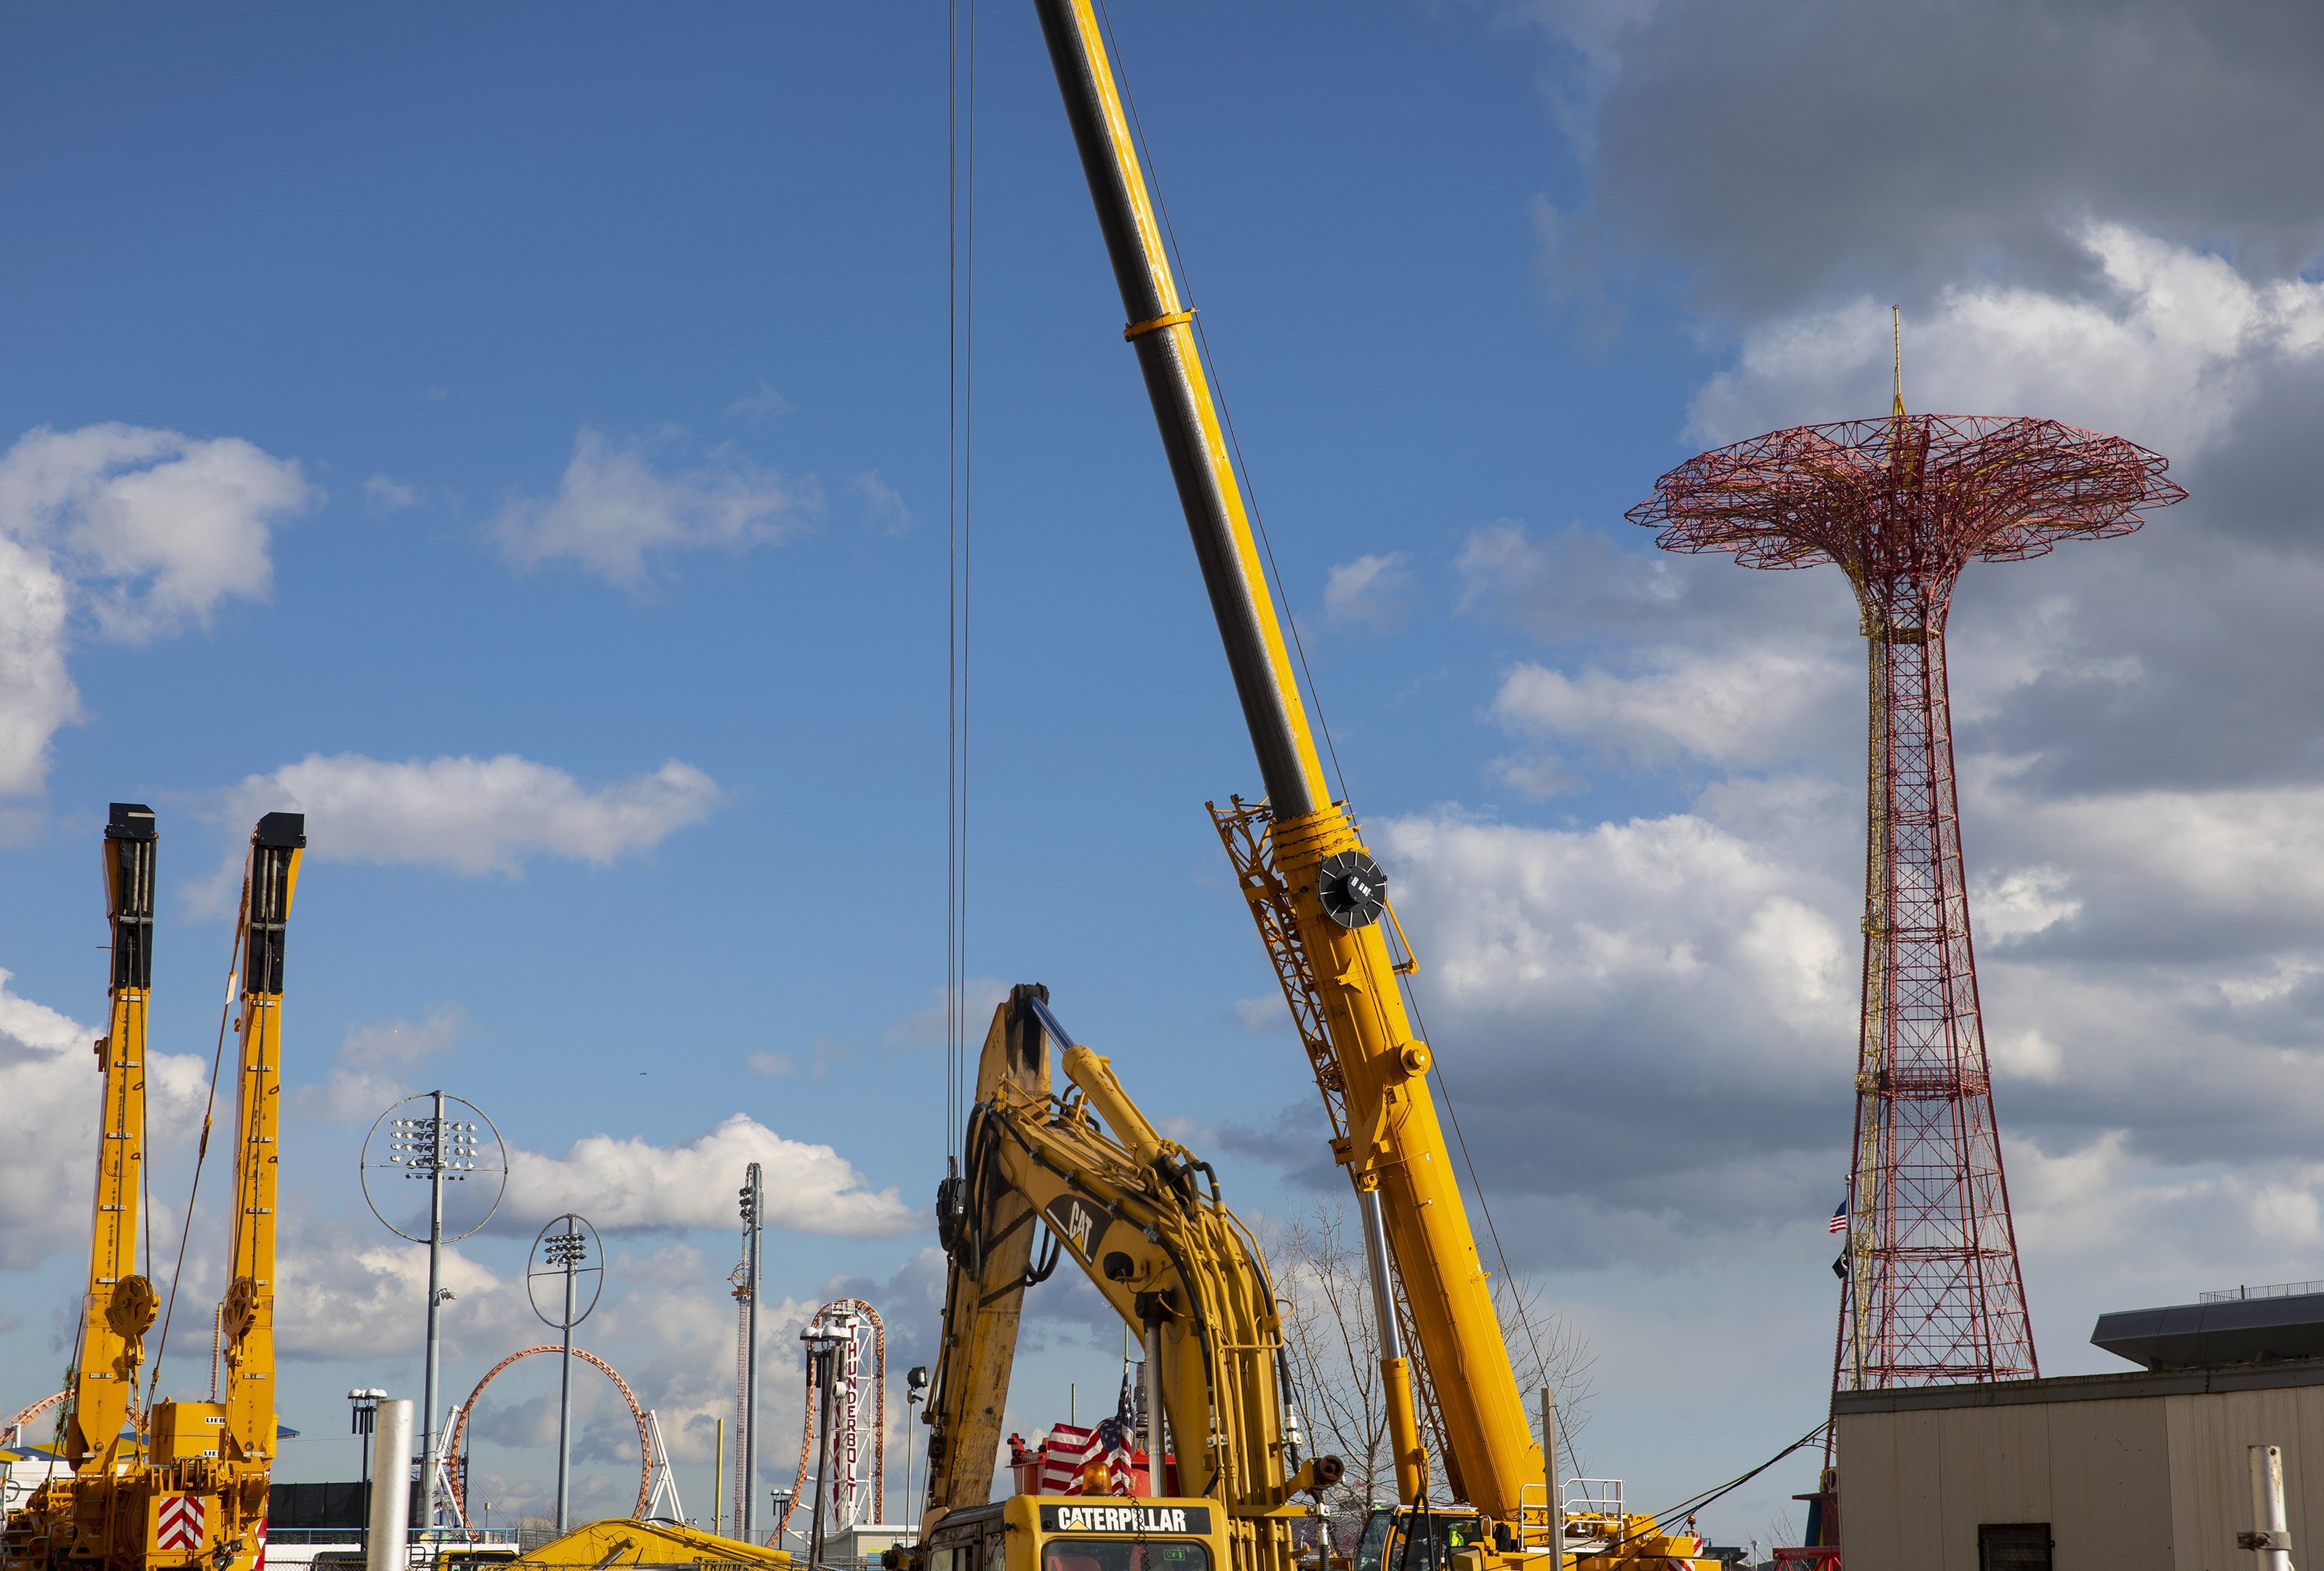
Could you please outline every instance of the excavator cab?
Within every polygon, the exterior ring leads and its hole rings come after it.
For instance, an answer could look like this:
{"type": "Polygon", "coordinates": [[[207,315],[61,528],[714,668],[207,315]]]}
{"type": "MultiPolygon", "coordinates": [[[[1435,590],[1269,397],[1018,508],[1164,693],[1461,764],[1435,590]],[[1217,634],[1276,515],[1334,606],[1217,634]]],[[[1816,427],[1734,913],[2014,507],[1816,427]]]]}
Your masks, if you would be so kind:
{"type": "Polygon", "coordinates": [[[892,1551],[884,1565],[910,1566],[912,1571],[1230,1571],[1225,1513],[1208,1499],[1138,1499],[1102,1496],[1038,1496],[1019,1494],[993,1504],[947,1511],[934,1524],[923,1550],[892,1551]]]}
{"type": "Polygon", "coordinates": [[[1355,1556],[1355,1571],[1452,1571],[1455,1552],[1487,1546],[1480,1516],[1475,1511],[1388,1506],[1375,1508],[1369,1516],[1355,1556]]]}

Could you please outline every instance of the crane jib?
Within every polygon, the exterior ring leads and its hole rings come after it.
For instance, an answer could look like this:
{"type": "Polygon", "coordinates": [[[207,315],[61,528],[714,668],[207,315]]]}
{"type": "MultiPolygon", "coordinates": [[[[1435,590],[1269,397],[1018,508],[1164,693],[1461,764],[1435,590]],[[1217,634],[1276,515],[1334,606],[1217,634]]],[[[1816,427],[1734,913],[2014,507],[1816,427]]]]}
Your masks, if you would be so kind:
{"type": "MultiPolygon", "coordinates": [[[[1109,60],[1103,25],[1092,0],[1037,0],[1037,6],[1151,402],[1268,796],[1263,811],[1238,818],[1253,838],[1253,860],[1236,859],[1245,894],[1302,1030],[1336,1132],[1331,1150],[1359,1193],[1372,1195],[1411,1329],[1409,1355],[1383,1365],[1400,1496],[1411,1504],[1425,1497],[1425,1461],[1409,1400],[1416,1380],[1433,1395],[1445,1487],[1499,1524],[1521,1521],[1527,1491],[1541,1492],[1545,1474],[1429,1085],[1432,1051],[1415,1033],[1383,929],[1388,883],[1327,786],[1225,433],[1211,395],[1189,311],[1172,273],[1167,237],[1141,170],[1136,135],[1109,60]]],[[[1086,1048],[1074,1049],[1066,1067],[1148,1159],[1161,1144],[1086,1048]]]]}
{"type": "Polygon", "coordinates": [[[1094,18],[1069,0],[1038,0],[1038,7],[1153,407],[1270,803],[1279,819],[1301,818],[1330,805],[1330,796],[1220,425],[1212,411],[1187,312],[1178,296],[1154,211],[1138,167],[1119,97],[1101,63],[1094,18]]]}

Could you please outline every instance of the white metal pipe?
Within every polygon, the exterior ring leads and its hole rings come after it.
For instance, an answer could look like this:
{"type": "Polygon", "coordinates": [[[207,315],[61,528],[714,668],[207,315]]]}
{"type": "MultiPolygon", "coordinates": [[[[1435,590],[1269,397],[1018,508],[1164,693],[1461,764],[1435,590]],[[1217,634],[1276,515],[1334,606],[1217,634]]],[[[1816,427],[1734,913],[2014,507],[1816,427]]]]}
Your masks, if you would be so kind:
{"type": "Polygon", "coordinates": [[[1149,1460],[1148,1496],[1159,1497],[1168,1493],[1165,1457],[1165,1438],[1160,1373],[1161,1331],[1158,1322],[1147,1325],[1144,1331],[1145,1350],[1144,1380],[1147,1422],[1147,1449],[1149,1460]]]}
{"type": "Polygon", "coordinates": [[[1401,1359],[1405,1354],[1393,1293],[1390,1261],[1381,1210],[1381,1204],[1378,1188],[1368,1188],[1358,1194],[1382,1358],[1401,1359]]]}
{"type": "Polygon", "coordinates": [[[1558,1459],[1559,1452],[1559,1434],[1554,1396],[1551,1388],[1544,1387],[1540,1391],[1542,1441],[1544,1449],[1547,1535],[1546,1543],[1553,1548],[1562,1548],[1563,1523],[1558,1459]]]}
{"type": "Polygon", "coordinates": [[[366,1571],[408,1571],[410,1481],[413,1451],[414,1404],[409,1398],[379,1401],[374,1419],[371,1493],[366,1548],[366,1571]]]}
{"type": "Polygon", "coordinates": [[[2292,1571],[2284,1495],[2282,1454],[2280,1446],[2255,1445],[2248,1448],[2255,1530],[2240,1537],[2244,1546],[2254,1549],[2257,1571],[2292,1571]]]}

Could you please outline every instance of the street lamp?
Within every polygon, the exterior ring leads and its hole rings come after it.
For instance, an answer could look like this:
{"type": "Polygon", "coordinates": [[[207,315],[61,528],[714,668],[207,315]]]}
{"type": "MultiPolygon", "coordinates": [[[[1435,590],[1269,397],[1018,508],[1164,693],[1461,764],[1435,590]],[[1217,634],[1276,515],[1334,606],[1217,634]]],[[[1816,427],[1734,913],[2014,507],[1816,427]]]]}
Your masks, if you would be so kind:
{"type": "Polygon", "coordinates": [[[368,1520],[370,1491],[371,1437],[374,1433],[378,1403],[388,1396],[383,1390],[374,1388],[355,1388],[349,1391],[347,1398],[351,1405],[351,1433],[359,1438],[359,1476],[363,1488],[363,1511],[364,1520],[368,1520]]]}
{"type": "Polygon", "coordinates": [[[799,1334],[801,1341],[807,1345],[807,1377],[810,1389],[819,1387],[822,1393],[816,1492],[812,1512],[807,1571],[820,1571],[824,1547],[824,1519],[835,1399],[840,1349],[848,1338],[816,1328],[812,1323],[799,1334]]]}
{"type": "Polygon", "coordinates": [[[528,1289],[538,1315],[546,1322],[559,1328],[564,1335],[559,1408],[557,1527],[561,1535],[568,1527],[570,1430],[570,1376],[573,1327],[593,1310],[603,1285],[602,1249],[593,1252],[595,1230],[579,1215],[568,1213],[546,1224],[536,1240],[534,1262],[528,1271],[528,1289]],[[538,1285],[551,1279],[561,1282],[562,1308],[554,1319],[539,1300],[538,1285]],[[588,1302],[576,1308],[576,1279],[586,1278],[588,1302]]]}
{"type": "Polygon", "coordinates": [[[918,1520],[911,1493],[913,1407],[925,1400],[931,1377],[928,1366],[913,1366],[907,1372],[907,1413],[905,1485],[907,1519],[913,1520],[918,1520]]]}
{"type": "Polygon", "coordinates": [[[422,1409],[420,1414],[422,1478],[432,1520],[438,1481],[438,1446],[444,1437],[437,1428],[440,1362],[440,1310],[454,1296],[442,1283],[442,1247],[475,1233],[496,1209],[506,1185],[506,1152],[492,1122],[470,1103],[440,1090],[409,1096],[380,1116],[366,1139],[359,1161],[365,1197],[379,1219],[400,1236],[429,1245],[422,1409]],[[428,1228],[424,1236],[390,1221],[388,1212],[402,1212],[401,1204],[371,1187],[374,1169],[428,1184],[428,1228]],[[481,1210],[473,1223],[447,1234],[445,1185],[473,1185],[476,1187],[464,1210],[481,1210]]]}
{"type": "Polygon", "coordinates": [[[745,1181],[738,1191],[744,1251],[742,1279],[736,1291],[743,1305],[743,1364],[741,1379],[738,1447],[741,1453],[742,1486],[739,1492],[740,1539],[755,1543],[753,1512],[756,1483],[756,1444],[758,1434],[757,1369],[758,1365],[757,1312],[761,1280],[761,1252],[764,1200],[761,1163],[747,1164],[745,1181]]]}

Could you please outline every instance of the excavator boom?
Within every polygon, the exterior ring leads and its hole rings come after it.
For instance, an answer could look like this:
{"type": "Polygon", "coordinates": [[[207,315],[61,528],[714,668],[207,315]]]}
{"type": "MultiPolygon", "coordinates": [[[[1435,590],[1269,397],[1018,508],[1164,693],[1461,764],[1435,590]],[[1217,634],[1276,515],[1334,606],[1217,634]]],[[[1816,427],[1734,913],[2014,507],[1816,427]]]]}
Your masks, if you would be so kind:
{"type": "MultiPolygon", "coordinates": [[[[1310,1511],[1295,1498],[1339,1478],[1336,1459],[1299,1460],[1285,1418],[1287,1387],[1276,1295],[1257,1243],[1222,1202],[1209,1166],[1158,1133],[1137,1108],[1104,1058],[1070,1039],[1048,1007],[1046,989],[1019,985],[996,1012],[982,1059],[959,1178],[947,1180],[939,1197],[940,1233],[950,1261],[942,1345],[928,1402],[930,1473],[925,1539],[941,1545],[988,1512],[1023,1292],[1069,1257],[1147,1346],[1147,1440],[1152,1494],[1118,1502],[1043,1496],[1019,1510],[1029,1533],[1138,1532],[1194,1511],[1237,1571],[1291,1571],[1290,1521],[1310,1511]],[[1050,1093],[1048,1047],[1056,1042],[1070,1089],[1050,1093]]],[[[1020,1550],[1011,1544],[1007,1565],[1019,1571],[1020,1550]]]]}

